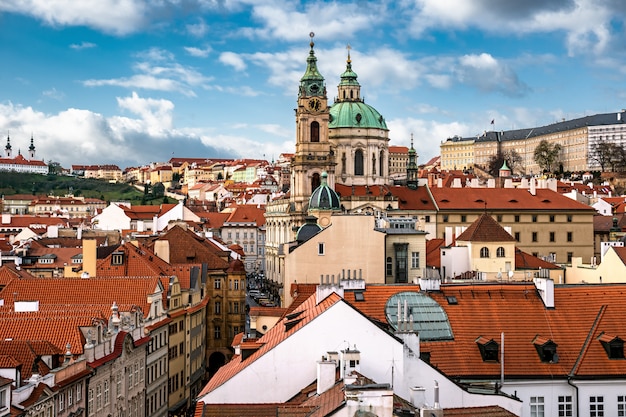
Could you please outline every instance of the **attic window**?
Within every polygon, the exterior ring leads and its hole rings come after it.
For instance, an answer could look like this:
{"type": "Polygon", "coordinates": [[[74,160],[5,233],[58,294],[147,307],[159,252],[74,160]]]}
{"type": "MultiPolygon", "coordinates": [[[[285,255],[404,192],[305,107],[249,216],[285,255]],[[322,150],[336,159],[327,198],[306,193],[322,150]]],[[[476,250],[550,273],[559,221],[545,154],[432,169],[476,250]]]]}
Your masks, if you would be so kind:
{"type": "Polygon", "coordinates": [[[515,203],[519,202],[515,199],[512,199],[508,201],[511,203],[515,203]]]}
{"type": "Polygon", "coordinates": [[[441,202],[442,202],[446,203],[450,201],[447,199],[442,199],[441,202]]]}
{"type": "Polygon", "coordinates": [[[304,311],[300,311],[298,312],[292,313],[285,316],[288,321],[296,318],[302,314],[303,312],[304,311]]]}
{"type": "Polygon", "coordinates": [[[122,252],[113,252],[111,256],[111,264],[114,265],[123,265],[124,255],[124,253],[122,252]]]}
{"type": "Polygon", "coordinates": [[[446,299],[449,305],[457,305],[458,303],[458,301],[456,297],[454,296],[446,296],[446,299]]]}
{"type": "Polygon", "coordinates": [[[475,201],[475,202],[479,203],[483,203],[486,202],[482,199],[478,199],[476,200],[475,201]]]}
{"type": "Polygon", "coordinates": [[[620,338],[603,332],[598,338],[607,354],[609,359],[624,359],[624,341],[620,338]]]}
{"type": "Polygon", "coordinates": [[[285,332],[289,331],[290,330],[304,319],[304,317],[293,320],[289,320],[284,323],[285,327],[285,332]]]}
{"type": "Polygon", "coordinates": [[[550,200],[546,199],[542,200],[543,203],[550,203],[550,200]]]}
{"type": "Polygon", "coordinates": [[[364,293],[360,291],[354,293],[355,301],[365,301],[364,298],[364,293]]]}
{"type": "Polygon", "coordinates": [[[486,362],[498,362],[498,355],[499,347],[498,343],[491,339],[487,339],[486,337],[480,336],[475,341],[478,347],[483,361],[486,362]]]}
{"type": "Polygon", "coordinates": [[[541,361],[545,363],[558,363],[559,357],[558,359],[557,347],[558,345],[551,340],[537,335],[532,342],[536,349],[541,361]]]}

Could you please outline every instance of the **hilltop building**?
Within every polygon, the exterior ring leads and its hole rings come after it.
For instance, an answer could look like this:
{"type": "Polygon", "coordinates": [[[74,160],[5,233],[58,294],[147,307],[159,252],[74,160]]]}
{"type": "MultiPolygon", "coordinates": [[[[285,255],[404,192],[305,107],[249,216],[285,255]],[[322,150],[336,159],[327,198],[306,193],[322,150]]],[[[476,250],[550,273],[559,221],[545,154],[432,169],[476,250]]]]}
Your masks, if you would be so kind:
{"type": "Polygon", "coordinates": [[[10,136],[7,136],[7,143],[5,147],[5,153],[4,157],[0,157],[0,171],[12,171],[24,173],[33,173],[47,175],[49,171],[48,166],[43,160],[36,159],[36,150],[33,137],[31,135],[30,145],[28,148],[28,157],[23,156],[20,150],[18,150],[18,154],[14,156],[11,143],[10,142],[10,136]]]}

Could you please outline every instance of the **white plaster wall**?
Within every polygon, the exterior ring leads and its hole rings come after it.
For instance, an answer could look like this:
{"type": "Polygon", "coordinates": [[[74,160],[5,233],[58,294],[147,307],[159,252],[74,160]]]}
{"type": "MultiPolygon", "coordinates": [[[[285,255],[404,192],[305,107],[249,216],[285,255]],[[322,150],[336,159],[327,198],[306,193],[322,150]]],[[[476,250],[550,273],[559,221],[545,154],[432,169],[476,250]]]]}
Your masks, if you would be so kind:
{"type": "Polygon", "coordinates": [[[399,397],[410,399],[410,387],[423,386],[426,390],[426,402],[433,405],[434,391],[434,381],[438,381],[440,389],[440,402],[443,407],[464,407],[498,405],[518,415],[521,411],[521,404],[517,401],[501,396],[480,395],[467,393],[429,365],[419,359],[419,355],[405,348],[401,341],[382,330],[345,303],[341,302],[334,305],[321,315],[222,385],[199,400],[209,403],[265,403],[286,401],[317,378],[316,364],[320,357],[330,351],[339,351],[348,347],[360,350],[360,373],[372,379],[377,383],[388,383],[399,397]]]}
{"type": "Polygon", "coordinates": [[[469,247],[464,246],[452,247],[440,248],[441,258],[441,273],[444,280],[448,277],[452,278],[453,274],[457,274],[471,270],[469,247]],[[445,276],[444,273],[444,267],[445,269],[445,276]]]}
{"type": "Polygon", "coordinates": [[[99,215],[95,216],[92,222],[94,229],[105,230],[126,230],[130,229],[131,220],[125,213],[123,209],[114,204],[111,204],[103,210],[99,215]]]}

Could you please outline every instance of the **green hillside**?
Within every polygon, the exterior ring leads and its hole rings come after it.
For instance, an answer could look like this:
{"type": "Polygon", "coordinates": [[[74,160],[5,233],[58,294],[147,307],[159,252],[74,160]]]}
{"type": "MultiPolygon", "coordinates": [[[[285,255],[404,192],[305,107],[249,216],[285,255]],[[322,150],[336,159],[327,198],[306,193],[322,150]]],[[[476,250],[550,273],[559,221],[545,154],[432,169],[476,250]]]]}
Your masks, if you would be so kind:
{"type": "Polygon", "coordinates": [[[90,179],[59,175],[46,175],[9,172],[0,172],[0,195],[24,194],[33,195],[46,195],[63,196],[67,194],[72,194],[77,197],[97,198],[107,201],[129,201],[133,204],[160,204],[164,201],[162,195],[156,196],[149,194],[144,197],[144,193],[126,183],[110,183],[104,180],[90,179]]]}

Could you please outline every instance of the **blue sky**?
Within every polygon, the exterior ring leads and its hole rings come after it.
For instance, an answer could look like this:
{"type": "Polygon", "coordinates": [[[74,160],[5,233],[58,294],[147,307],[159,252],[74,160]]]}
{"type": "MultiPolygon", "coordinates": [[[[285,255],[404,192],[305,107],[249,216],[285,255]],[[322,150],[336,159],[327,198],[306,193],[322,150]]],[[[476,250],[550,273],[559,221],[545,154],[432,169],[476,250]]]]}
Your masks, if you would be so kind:
{"type": "Polygon", "coordinates": [[[500,130],[538,126],[591,114],[613,112],[626,107],[626,13],[621,0],[403,0],[397,1],[177,0],[0,0],[0,146],[3,150],[9,132],[13,149],[25,153],[33,134],[38,158],[64,165],[114,163],[123,168],[183,157],[243,157],[272,159],[295,150],[295,109],[299,78],[303,75],[309,47],[309,33],[313,30],[318,67],[325,78],[330,102],[335,97],[340,76],[346,66],[346,45],[350,44],[353,68],[362,87],[362,96],[386,118],[392,145],[409,145],[412,133],[421,164],[439,153],[440,142],[453,135],[472,136],[493,128],[500,130]]]}

